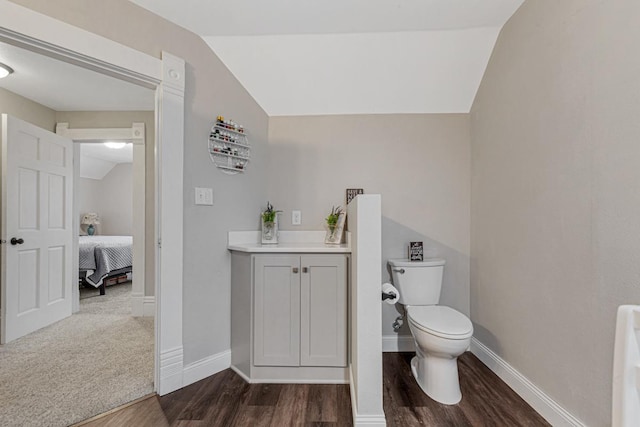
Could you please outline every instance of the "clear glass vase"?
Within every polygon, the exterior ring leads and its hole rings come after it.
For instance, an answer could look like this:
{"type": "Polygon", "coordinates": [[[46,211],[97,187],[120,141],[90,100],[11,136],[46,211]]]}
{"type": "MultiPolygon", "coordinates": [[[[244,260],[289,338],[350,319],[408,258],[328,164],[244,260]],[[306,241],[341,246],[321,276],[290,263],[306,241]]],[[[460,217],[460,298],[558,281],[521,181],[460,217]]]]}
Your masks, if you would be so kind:
{"type": "Polygon", "coordinates": [[[342,242],[342,237],[346,215],[343,211],[339,216],[337,223],[335,225],[331,225],[325,224],[326,230],[325,240],[325,244],[332,245],[340,245],[342,242]]]}
{"type": "Polygon", "coordinates": [[[338,236],[337,230],[337,226],[327,226],[325,238],[325,243],[328,244],[340,244],[341,238],[341,236],[338,236]]]}
{"type": "Polygon", "coordinates": [[[274,221],[264,222],[266,221],[261,221],[262,226],[261,235],[261,244],[278,244],[278,227],[277,214],[274,221]]]}

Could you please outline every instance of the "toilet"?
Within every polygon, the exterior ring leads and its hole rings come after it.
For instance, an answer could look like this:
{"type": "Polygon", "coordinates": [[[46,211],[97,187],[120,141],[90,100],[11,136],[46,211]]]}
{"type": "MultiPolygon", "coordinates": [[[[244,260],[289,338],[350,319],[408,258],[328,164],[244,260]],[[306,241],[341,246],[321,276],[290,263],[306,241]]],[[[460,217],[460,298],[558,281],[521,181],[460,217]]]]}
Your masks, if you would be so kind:
{"type": "Polygon", "coordinates": [[[441,259],[427,259],[423,261],[410,261],[404,259],[387,261],[391,270],[393,284],[398,290],[400,295],[397,302],[405,306],[410,330],[416,345],[416,355],[411,362],[411,367],[414,378],[425,393],[435,401],[448,405],[457,404],[462,398],[459,383],[457,359],[469,346],[473,330],[472,324],[467,316],[449,307],[438,305],[440,297],[445,260],[441,259]]]}

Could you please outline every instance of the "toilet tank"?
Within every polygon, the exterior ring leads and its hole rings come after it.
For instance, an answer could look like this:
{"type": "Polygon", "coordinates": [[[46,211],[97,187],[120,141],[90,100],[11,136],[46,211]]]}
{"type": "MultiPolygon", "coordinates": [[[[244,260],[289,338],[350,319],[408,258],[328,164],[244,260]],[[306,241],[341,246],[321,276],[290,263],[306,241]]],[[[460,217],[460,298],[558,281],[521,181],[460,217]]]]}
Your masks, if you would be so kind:
{"type": "Polygon", "coordinates": [[[433,258],[422,261],[409,261],[406,259],[395,259],[387,260],[391,270],[393,284],[398,290],[400,294],[399,303],[406,305],[434,305],[439,304],[445,260],[433,258]]]}

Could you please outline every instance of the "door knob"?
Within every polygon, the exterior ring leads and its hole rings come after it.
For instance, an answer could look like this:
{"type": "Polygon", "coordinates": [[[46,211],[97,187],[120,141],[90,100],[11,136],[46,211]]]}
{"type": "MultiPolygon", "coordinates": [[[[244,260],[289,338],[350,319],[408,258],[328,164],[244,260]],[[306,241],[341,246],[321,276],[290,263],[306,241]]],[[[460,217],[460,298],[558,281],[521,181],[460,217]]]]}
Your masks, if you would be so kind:
{"type": "Polygon", "coordinates": [[[303,273],[308,273],[308,267],[303,267],[302,270],[303,273]]]}
{"type": "Polygon", "coordinates": [[[25,243],[23,242],[25,241],[21,238],[15,238],[15,237],[10,240],[11,245],[17,245],[25,243]]]}
{"type": "Polygon", "coordinates": [[[293,267],[295,268],[292,268],[292,270],[294,274],[298,273],[299,269],[297,267],[293,267]]]}

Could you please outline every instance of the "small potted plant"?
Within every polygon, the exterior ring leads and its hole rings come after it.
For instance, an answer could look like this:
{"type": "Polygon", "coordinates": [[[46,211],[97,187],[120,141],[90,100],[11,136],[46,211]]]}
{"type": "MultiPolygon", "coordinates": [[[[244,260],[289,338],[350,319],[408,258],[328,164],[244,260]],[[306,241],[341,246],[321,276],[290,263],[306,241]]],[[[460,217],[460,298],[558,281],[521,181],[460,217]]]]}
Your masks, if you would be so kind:
{"type": "Polygon", "coordinates": [[[326,218],[327,231],[325,239],[325,244],[340,244],[342,240],[342,235],[344,227],[346,212],[339,206],[337,207],[333,206],[331,212],[326,218]]]}
{"type": "Polygon", "coordinates": [[[278,244],[278,216],[279,210],[275,210],[273,206],[268,201],[266,210],[262,211],[261,216],[262,234],[262,244],[278,244]]]}

